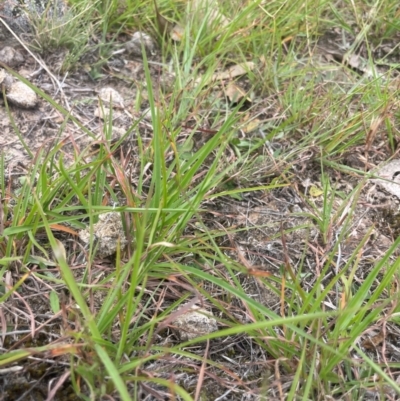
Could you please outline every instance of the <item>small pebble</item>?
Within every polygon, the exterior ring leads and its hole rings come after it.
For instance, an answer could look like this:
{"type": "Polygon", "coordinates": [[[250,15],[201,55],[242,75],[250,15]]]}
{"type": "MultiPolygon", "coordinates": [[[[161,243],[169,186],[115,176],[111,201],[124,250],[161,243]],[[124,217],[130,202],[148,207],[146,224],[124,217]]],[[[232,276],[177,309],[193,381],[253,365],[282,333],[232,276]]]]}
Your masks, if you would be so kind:
{"type": "Polygon", "coordinates": [[[12,83],[6,93],[7,100],[14,105],[22,108],[27,109],[34,108],[38,102],[38,98],[35,92],[28,86],[24,83],[20,81],[17,81],[12,83]]]}

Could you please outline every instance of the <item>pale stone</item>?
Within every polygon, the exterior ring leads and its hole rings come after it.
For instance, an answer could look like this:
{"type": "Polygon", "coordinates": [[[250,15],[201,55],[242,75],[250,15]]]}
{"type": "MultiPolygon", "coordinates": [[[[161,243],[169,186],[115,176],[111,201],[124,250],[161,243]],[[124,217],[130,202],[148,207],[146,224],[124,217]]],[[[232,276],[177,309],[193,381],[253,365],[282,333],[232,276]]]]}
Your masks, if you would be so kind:
{"type": "Polygon", "coordinates": [[[6,93],[7,100],[16,106],[26,109],[34,108],[38,102],[38,98],[34,90],[24,83],[20,81],[17,81],[12,83],[6,93]]]}

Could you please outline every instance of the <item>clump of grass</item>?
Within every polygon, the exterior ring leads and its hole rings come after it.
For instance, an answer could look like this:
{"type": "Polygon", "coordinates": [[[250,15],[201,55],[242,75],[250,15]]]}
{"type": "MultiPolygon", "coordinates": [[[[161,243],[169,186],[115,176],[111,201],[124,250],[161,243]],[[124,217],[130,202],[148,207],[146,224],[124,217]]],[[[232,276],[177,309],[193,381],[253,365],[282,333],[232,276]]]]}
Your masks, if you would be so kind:
{"type": "Polygon", "coordinates": [[[70,7],[60,0],[55,2],[48,2],[46,7],[42,10],[39,5],[30,8],[27,14],[32,32],[28,36],[29,45],[32,50],[47,56],[55,52],[60,53],[61,49],[65,53],[58,55],[63,58],[57,61],[60,71],[64,71],[71,70],[79,61],[81,57],[92,50],[91,38],[97,29],[95,4],[90,3],[80,4],[80,3],[70,7]]]}

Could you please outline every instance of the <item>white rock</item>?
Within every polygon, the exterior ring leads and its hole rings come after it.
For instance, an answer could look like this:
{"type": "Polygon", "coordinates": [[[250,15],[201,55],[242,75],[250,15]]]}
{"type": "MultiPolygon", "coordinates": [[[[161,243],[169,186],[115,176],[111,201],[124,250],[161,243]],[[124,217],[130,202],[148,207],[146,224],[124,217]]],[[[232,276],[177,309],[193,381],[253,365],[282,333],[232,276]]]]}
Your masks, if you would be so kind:
{"type": "Polygon", "coordinates": [[[34,108],[38,102],[38,98],[35,92],[29,86],[24,83],[20,81],[16,81],[11,84],[7,89],[6,96],[8,101],[16,106],[26,109],[34,108]]]}

